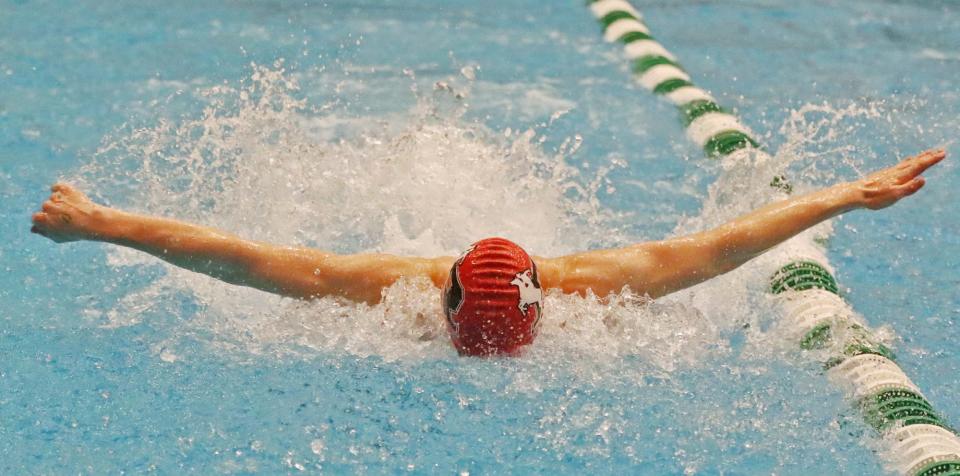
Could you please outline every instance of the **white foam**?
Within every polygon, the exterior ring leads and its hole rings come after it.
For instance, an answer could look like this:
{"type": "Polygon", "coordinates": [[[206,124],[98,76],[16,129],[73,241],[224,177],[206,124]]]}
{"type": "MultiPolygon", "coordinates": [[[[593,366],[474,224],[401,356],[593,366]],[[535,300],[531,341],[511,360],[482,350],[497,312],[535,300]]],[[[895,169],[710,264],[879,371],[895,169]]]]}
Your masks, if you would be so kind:
{"type": "MultiPolygon", "coordinates": [[[[463,94],[444,87],[407,114],[353,118],[321,107],[310,110],[296,95],[296,79],[276,69],[256,68],[252,79],[243,89],[220,86],[196,93],[212,104],[201,117],[119,133],[105,145],[84,173],[87,190],[129,208],[213,225],[252,239],[319,247],[337,252],[376,251],[420,255],[455,254],[481,236],[501,235],[523,244],[532,254],[551,255],[640,239],[615,235],[617,216],[600,205],[595,192],[603,182],[596,176],[583,176],[560,156],[545,154],[534,129],[506,134],[459,118],[464,104],[448,107],[439,100],[462,101],[463,94]]],[[[142,322],[142,315],[160,312],[177,314],[182,335],[207,339],[218,346],[244,352],[335,351],[394,360],[417,360],[453,357],[438,305],[439,292],[426,282],[405,281],[386,291],[382,305],[363,306],[326,299],[308,303],[286,300],[166,266],[164,276],[123,297],[119,306],[97,319],[104,326],[126,326],[142,322]],[[195,318],[185,319],[179,307],[185,298],[200,305],[195,318]]],[[[802,248],[804,256],[820,256],[814,238],[830,231],[827,224],[796,238],[797,245],[780,248],[733,273],[649,305],[628,292],[612,301],[547,293],[542,333],[529,353],[532,360],[615,366],[624,356],[642,356],[648,367],[665,371],[700,363],[726,348],[723,335],[747,322],[759,330],[772,313],[764,301],[767,278],[786,257],[802,248]]],[[[791,159],[768,159],[753,153],[725,162],[700,215],[685,219],[676,232],[699,231],[778,197],[767,184],[791,159]]],[[[112,248],[110,265],[124,267],[159,263],[150,256],[112,248]]],[[[542,85],[532,98],[555,116],[571,105],[542,85]]],[[[173,342],[164,342],[164,356],[190,357],[173,342]]],[[[780,348],[796,349],[796,342],[778,342],[780,348]]]]}
{"type": "MultiPolygon", "coordinates": [[[[296,82],[278,70],[258,68],[250,85],[237,91],[223,86],[202,93],[214,103],[202,117],[133,132],[105,146],[86,174],[89,189],[124,200],[131,208],[216,226],[251,239],[319,247],[339,252],[376,251],[417,255],[455,254],[478,237],[501,235],[523,244],[532,254],[555,255],[621,240],[613,233],[595,233],[608,227],[614,215],[601,207],[594,194],[602,182],[597,175],[583,176],[560,157],[542,152],[535,129],[506,134],[450,116],[438,116],[436,98],[405,115],[364,120],[305,113],[303,102],[295,99],[296,82]]],[[[213,345],[248,352],[336,351],[391,360],[417,360],[453,357],[439,306],[439,291],[425,281],[404,281],[385,291],[384,303],[371,307],[327,299],[303,303],[221,283],[168,265],[165,275],[145,288],[128,294],[103,324],[119,327],[142,322],[141,315],[165,308],[168,296],[191,297],[202,306],[198,318],[182,323],[184,335],[212,334],[213,345]]],[[[541,335],[529,353],[533,360],[618,362],[625,355],[644,355],[652,367],[667,370],[696,362],[717,349],[718,326],[681,301],[642,305],[629,292],[616,298],[627,305],[548,293],[541,335]]],[[[112,247],[110,264],[121,267],[159,263],[153,257],[112,247]]],[[[534,91],[526,96],[550,110],[571,105],[534,91]]],[[[166,354],[188,358],[173,345],[164,345],[166,354]]]]}

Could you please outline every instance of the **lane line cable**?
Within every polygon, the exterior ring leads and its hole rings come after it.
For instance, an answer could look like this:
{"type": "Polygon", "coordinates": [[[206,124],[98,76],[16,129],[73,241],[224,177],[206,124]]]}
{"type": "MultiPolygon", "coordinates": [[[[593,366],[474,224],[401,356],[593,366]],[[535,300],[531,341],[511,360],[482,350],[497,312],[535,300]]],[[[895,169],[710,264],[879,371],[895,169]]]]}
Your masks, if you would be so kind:
{"type": "MultiPolygon", "coordinates": [[[[840,296],[839,287],[824,253],[809,253],[809,246],[820,248],[817,243],[797,247],[790,258],[770,278],[769,289],[782,310],[781,329],[796,339],[802,350],[841,349],[823,363],[829,381],[843,389],[865,420],[886,442],[887,460],[893,461],[898,472],[910,476],[960,476],[960,438],[898,365],[893,352],[877,339],[859,314],[840,296]]],[[[741,154],[757,154],[761,157],[769,157],[751,131],[730,111],[720,106],[714,97],[696,85],[675,56],[653,37],[641,14],[626,0],[590,0],[587,5],[601,24],[605,41],[622,45],[626,57],[631,61],[634,79],[642,86],[676,106],[688,138],[703,150],[707,157],[722,160],[741,154]]],[[[775,176],[769,185],[788,195],[792,189],[784,176],[775,176]]]]}

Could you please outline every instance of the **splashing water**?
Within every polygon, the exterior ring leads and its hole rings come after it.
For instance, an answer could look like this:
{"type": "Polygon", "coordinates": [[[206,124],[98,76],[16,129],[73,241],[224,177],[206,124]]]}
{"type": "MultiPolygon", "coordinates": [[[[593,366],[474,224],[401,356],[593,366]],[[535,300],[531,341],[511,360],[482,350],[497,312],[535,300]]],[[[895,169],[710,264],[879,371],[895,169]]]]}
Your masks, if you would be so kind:
{"type": "MultiPolygon", "coordinates": [[[[175,217],[222,228],[246,238],[315,247],[340,252],[376,251],[423,256],[455,253],[482,236],[504,236],[523,244],[532,254],[553,255],[631,240],[614,232],[625,217],[603,207],[595,195],[607,168],[588,178],[564,162],[564,148],[552,156],[541,151],[535,130],[505,135],[463,119],[465,93],[443,82],[409,114],[370,120],[338,117],[328,105],[312,109],[297,97],[298,83],[281,69],[255,66],[251,78],[238,88],[218,86],[198,92],[209,103],[200,117],[160,122],[158,126],[118,132],[119,139],[108,140],[81,174],[81,184],[97,198],[145,212],[175,217]]],[[[183,325],[182,334],[208,334],[214,344],[251,352],[294,352],[298,349],[336,350],[393,360],[417,360],[452,356],[438,303],[438,291],[425,281],[405,280],[385,291],[382,305],[357,305],[330,298],[304,303],[228,285],[166,265],[165,273],[142,289],[128,294],[104,318],[104,326],[124,326],[140,322],[144,313],[163,308],[162,302],[193,299],[202,311],[183,325]]],[[[642,356],[644,370],[670,371],[730,350],[726,339],[741,328],[752,328],[754,344],[772,340],[762,331],[774,312],[765,297],[766,278],[790,253],[822,254],[813,241],[830,233],[830,225],[824,225],[730,274],[654,303],[626,291],[612,300],[547,294],[541,336],[528,354],[533,361],[588,362],[612,365],[624,356],[642,356]]],[[[789,140],[778,156],[745,155],[724,163],[699,215],[684,219],[676,229],[680,233],[702,230],[777,198],[768,178],[836,152],[809,145],[835,142],[836,135],[820,134],[852,116],[876,114],[876,109],[806,106],[792,115],[782,131],[789,140]]],[[[158,261],[133,251],[111,248],[109,264],[128,270],[158,261]]],[[[158,349],[166,359],[176,359],[174,341],[158,349]]],[[[781,341],[779,350],[795,344],[781,341]]]]}
{"type": "MultiPolygon", "coordinates": [[[[784,467],[800,464],[792,455],[799,440],[825,454],[849,442],[847,436],[861,430],[861,421],[827,405],[813,411],[802,402],[824,401],[843,406],[839,393],[816,375],[817,362],[829,356],[805,353],[776,326],[777,311],[766,290],[770,274],[792,255],[823,256],[818,242],[832,232],[827,223],[726,275],[654,302],[626,291],[606,299],[547,293],[540,336],[522,359],[457,359],[447,337],[437,289],[424,280],[403,280],[385,291],[381,305],[359,305],[328,298],[304,303],[226,284],[164,264],[137,252],[110,247],[109,265],[138,277],[117,287],[130,289],[110,311],[94,317],[102,326],[133,326],[167,315],[176,317],[151,349],[162,362],[191,361],[194,340],[243,360],[261,355],[300,358],[332,353],[335,367],[356,357],[395,363],[415,385],[456,393],[449,402],[437,403],[435,418],[441,421],[447,404],[462,412],[495,413],[500,405],[534,409],[535,421],[526,426],[497,425],[498,436],[582,457],[626,456],[635,463],[661,451],[661,441],[633,426],[659,414],[655,434],[676,442],[673,456],[690,474],[713,464],[718,453],[738,465],[756,455],[776,454],[784,467]],[[717,372],[742,391],[714,391],[717,372]],[[809,442],[809,427],[832,428],[823,437],[809,442]]],[[[537,129],[507,134],[464,119],[464,89],[444,82],[406,114],[360,118],[340,116],[330,104],[312,108],[297,97],[298,83],[282,70],[257,67],[249,80],[238,88],[220,86],[198,92],[210,103],[201,115],[116,133],[81,172],[81,184],[101,200],[148,213],[161,214],[219,227],[247,238],[347,252],[376,251],[415,255],[455,254],[481,236],[502,235],[521,243],[533,254],[550,255],[638,240],[617,232],[631,215],[605,208],[596,195],[606,171],[587,176],[564,161],[583,139],[574,136],[557,153],[545,153],[537,129]]],[[[790,115],[780,130],[787,141],[776,155],[745,154],[720,164],[717,178],[704,197],[702,212],[679,221],[676,234],[703,230],[779,197],[769,178],[787,173],[795,190],[802,192],[857,171],[866,149],[840,150],[835,129],[865,127],[883,117],[883,107],[804,106],[790,115]]],[[[311,436],[310,452],[327,454],[335,444],[311,436]]],[[[376,451],[378,443],[368,443],[361,451],[376,451]]],[[[891,332],[878,333],[889,343],[891,332]]]]}
{"type": "MultiPolygon", "coordinates": [[[[385,121],[344,121],[330,114],[312,115],[303,101],[294,98],[298,85],[280,69],[256,67],[249,83],[238,89],[219,86],[200,93],[211,102],[200,118],[121,133],[121,138],[105,145],[83,172],[81,184],[101,200],[116,200],[135,210],[185,219],[228,230],[246,238],[316,247],[341,252],[374,251],[413,255],[452,255],[482,236],[504,236],[523,244],[532,254],[555,255],[625,239],[611,231],[618,215],[601,207],[595,197],[606,169],[589,178],[564,163],[562,152],[550,157],[540,150],[534,130],[507,135],[438,111],[457,110],[443,101],[459,101],[464,95],[443,84],[449,95],[421,102],[411,114],[385,121]]],[[[440,313],[438,291],[425,281],[403,281],[386,291],[382,305],[368,306],[323,299],[305,304],[227,285],[170,266],[164,275],[145,288],[125,296],[118,307],[106,315],[104,325],[121,326],[140,322],[143,311],[155,309],[165,296],[191,296],[204,310],[192,325],[213,333],[217,342],[250,350],[289,352],[296,348],[339,349],[359,355],[377,355],[390,359],[452,355],[440,313]]],[[[540,345],[549,354],[568,353],[590,355],[602,346],[611,357],[625,352],[649,355],[667,367],[694,341],[707,346],[716,336],[699,312],[681,305],[627,306],[550,294],[540,345]],[[686,319],[687,337],[676,329],[686,319]]],[[[110,249],[110,265],[129,269],[157,261],[130,250],[110,249]]],[[[619,301],[638,301],[627,293],[619,301]]]]}
{"type": "MultiPolygon", "coordinates": [[[[857,143],[850,138],[865,137],[864,129],[908,131],[912,128],[902,111],[918,108],[916,101],[908,101],[896,108],[879,101],[856,101],[839,107],[826,104],[804,104],[790,112],[778,130],[784,141],[775,154],[758,151],[746,151],[728,156],[721,165],[719,175],[709,188],[700,214],[681,219],[675,233],[692,233],[713,227],[766,204],[787,197],[780,189],[771,186],[771,177],[788,176],[794,194],[803,194],[845,179],[858,178],[882,165],[888,165],[907,154],[899,152],[896,157],[880,157],[876,151],[888,145],[880,141],[872,143],[857,143]]],[[[710,309],[709,318],[724,331],[739,327],[743,329],[748,346],[740,353],[741,358],[764,360],[774,358],[801,365],[805,362],[824,362],[842,353],[840,347],[798,353],[796,340],[785,333],[775,318],[779,313],[767,289],[769,278],[782,264],[802,259],[812,259],[825,264],[830,263],[823,245],[833,233],[834,221],[828,221],[809,229],[730,273],[677,294],[673,299],[685,299],[694,309],[710,309]],[[744,290],[731,295],[730,288],[744,290]]],[[[881,325],[871,330],[873,336],[887,346],[892,346],[896,337],[890,325],[881,325]]]]}

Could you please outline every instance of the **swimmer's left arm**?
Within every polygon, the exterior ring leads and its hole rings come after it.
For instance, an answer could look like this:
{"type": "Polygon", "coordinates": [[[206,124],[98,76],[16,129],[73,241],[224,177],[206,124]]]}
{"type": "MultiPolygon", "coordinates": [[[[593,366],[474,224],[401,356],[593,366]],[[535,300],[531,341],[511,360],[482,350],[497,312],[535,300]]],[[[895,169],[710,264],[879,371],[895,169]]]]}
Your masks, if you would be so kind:
{"type": "Polygon", "coordinates": [[[96,204],[78,190],[66,184],[55,184],[51,196],[33,217],[33,231],[59,243],[74,241],[99,241],[140,250],[182,268],[207,275],[228,283],[246,286],[281,295],[303,299],[337,296],[360,302],[375,303],[380,301],[382,290],[403,277],[426,277],[436,285],[440,285],[453,258],[412,258],[383,254],[340,255],[310,248],[282,246],[247,240],[217,229],[170,219],[136,214],[96,204]]]}
{"type": "Polygon", "coordinates": [[[905,160],[895,166],[874,173],[861,180],[840,184],[815,192],[768,205],[714,229],[687,236],[635,245],[620,249],[591,251],[543,261],[541,275],[545,287],[555,287],[570,293],[585,293],[588,289],[600,296],[619,291],[626,286],[639,293],[657,297],[686,288],[734,269],[780,243],[821,222],[851,210],[863,208],[878,209],[887,207],[919,190],[925,183],[920,174],[945,158],[944,150],[931,150],[905,160]]]}

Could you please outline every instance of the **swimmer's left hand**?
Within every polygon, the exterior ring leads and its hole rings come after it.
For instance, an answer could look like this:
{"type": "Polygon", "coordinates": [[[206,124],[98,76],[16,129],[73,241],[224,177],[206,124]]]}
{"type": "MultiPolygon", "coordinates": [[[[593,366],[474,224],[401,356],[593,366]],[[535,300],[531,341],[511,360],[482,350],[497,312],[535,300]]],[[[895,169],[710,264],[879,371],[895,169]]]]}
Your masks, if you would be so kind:
{"type": "Polygon", "coordinates": [[[855,199],[859,206],[875,210],[888,207],[905,197],[912,195],[924,186],[925,180],[919,175],[945,158],[947,153],[942,149],[934,149],[923,152],[916,156],[907,158],[895,166],[875,172],[860,180],[849,184],[856,195],[855,199]]]}
{"type": "Polygon", "coordinates": [[[55,242],[60,243],[89,239],[96,239],[99,234],[100,225],[104,220],[105,214],[109,209],[96,204],[80,191],[66,183],[56,183],[51,188],[51,196],[41,205],[41,210],[32,216],[33,225],[31,232],[39,234],[48,238],[55,242]]]}

